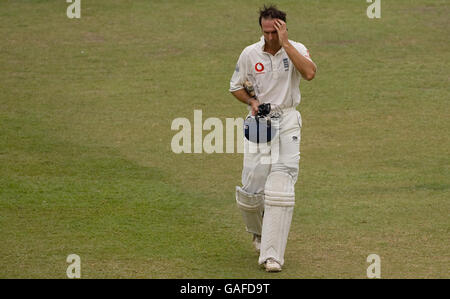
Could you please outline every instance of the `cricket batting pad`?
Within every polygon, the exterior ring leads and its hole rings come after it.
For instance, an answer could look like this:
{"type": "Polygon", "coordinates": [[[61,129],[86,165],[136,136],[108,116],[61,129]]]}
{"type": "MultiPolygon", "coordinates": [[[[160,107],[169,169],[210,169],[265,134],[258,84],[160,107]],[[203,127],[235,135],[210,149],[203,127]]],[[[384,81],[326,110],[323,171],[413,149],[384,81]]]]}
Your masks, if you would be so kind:
{"type": "Polygon", "coordinates": [[[241,211],[246,228],[247,231],[254,234],[261,235],[262,225],[262,216],[264,209],[264,194],[251,194],[246,192],[241,188],[237,186],[236,189],[236,201],[238,206],[241,211]]]}
{"type": "Polygon", "coordinates": [[[284,265],[284,254],[286,246],[292,218],[295,201],[294,182],[290,174],[282,172],[273,172],[268,177],[265,186],[265,204],[264,219],[262,228],[261,251],[260,250],[259,264],[263,264],[268,258],[272,258],[277,261],[280,265],[284,265]]]}

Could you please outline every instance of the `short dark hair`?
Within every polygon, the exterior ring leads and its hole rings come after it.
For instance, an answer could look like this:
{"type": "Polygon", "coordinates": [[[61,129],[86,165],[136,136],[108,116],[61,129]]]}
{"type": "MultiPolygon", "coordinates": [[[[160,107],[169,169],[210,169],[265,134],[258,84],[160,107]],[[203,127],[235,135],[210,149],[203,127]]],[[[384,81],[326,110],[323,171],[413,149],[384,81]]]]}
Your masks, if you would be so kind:
{"type": "Polygon", "coordinates": [[[265,4],[264,6],[259,12],[259,23],[260,27],[262,26],[261,22],[262,18],[266,19],[268,18],[275,19],[280,19],[284,21],[286,24],[286,13],[277,9],[278,8],[274,5],[270,5],[268,8],[265,4]]]}

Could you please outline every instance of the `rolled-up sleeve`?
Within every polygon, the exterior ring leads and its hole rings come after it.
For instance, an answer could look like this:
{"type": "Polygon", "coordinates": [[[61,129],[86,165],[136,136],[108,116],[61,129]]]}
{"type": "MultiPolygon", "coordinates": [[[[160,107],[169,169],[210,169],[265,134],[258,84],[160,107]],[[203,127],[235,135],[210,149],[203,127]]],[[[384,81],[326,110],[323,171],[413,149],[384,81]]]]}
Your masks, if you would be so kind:
{"type": "Polygon", "coordinates": [[[310,56],[309,51],[303,44],[299,43],[293,43],[294,47],[300,52],[300,54],[309,60],[312,61],[311,57],[310,56]]]}
{"type": "MultiPolygon", "coordinates": [[[[314,63],[310,56],[309,51],[303,44],[295,42],[291,42],[291,43],[299,53],[310,61],[314,63]]],[[[296,72],[298,76],[300,76],[301,78],[301,74],[299,71],[296,67],[293,67],[294,72],[296,72]]]]}
{"type": "Polygon", "coordinates": [[[229,91],[232,92],[239,90],[244,88],[243,85],[246,79],[246,60],[247,56],[245,52],[246,51],[243,51],[240,56],[236,65],[235,70],[230,81],[230,87],[229,91]]]}

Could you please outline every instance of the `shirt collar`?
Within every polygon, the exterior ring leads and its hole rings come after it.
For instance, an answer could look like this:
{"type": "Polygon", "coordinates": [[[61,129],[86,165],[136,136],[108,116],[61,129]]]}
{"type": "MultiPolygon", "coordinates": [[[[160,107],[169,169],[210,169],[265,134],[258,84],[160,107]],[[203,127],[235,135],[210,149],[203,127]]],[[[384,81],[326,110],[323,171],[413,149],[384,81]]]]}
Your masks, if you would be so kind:
{"type": "MultiPolygon", "coordinates": [[[[264,51],[265,41],[264,36],[261,36],[260,41],[258,43],[258,47],[262,53],[266,53],[264,51]]],[[[284,49],[282,46],[281,49],[274,55],[278,55],[277,54],[284,51],[284,49]]]]}
{"type": "Polygon", "coordinates": [[[265,41],[264,36],[261,36],[259,43],[259,48],[262,52],[264,51],[265,41]]]}

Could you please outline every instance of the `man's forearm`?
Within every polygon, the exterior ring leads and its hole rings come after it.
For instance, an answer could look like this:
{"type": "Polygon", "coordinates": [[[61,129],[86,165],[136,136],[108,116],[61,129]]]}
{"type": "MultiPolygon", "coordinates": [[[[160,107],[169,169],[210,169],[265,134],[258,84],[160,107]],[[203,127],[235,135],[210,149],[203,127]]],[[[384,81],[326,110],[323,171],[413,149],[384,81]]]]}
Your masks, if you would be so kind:
{"type": "Polygon", "coordinates": [[[250,97],[250,95],[244,90],[246,89],[241,89],[233,92],[231,92],[235,98],[251,107],[252,115],[256,115],[256,114],[258,110],[259,102],[256,98],[250,97]]]}
{"type": "Polygon", "coordinates": [[[249,96],[245,89],[239,89],[241,90],[236,90],[238,91],[231,92],[235,98],[236,98],[240,101],[248,105],[249,105],[251,100],[256,100],[256,99],[249,96]]]}
{"type": "Polygon", "coordinates": [[[287,42],[287,43],[283,45],[283,47],[296,68],[301,74],[304,79],[308,80],[308,81],[313,79],[315,75],[316,71],[316,65],[311,61],[302,55],[291,43],[287,42]]]}

